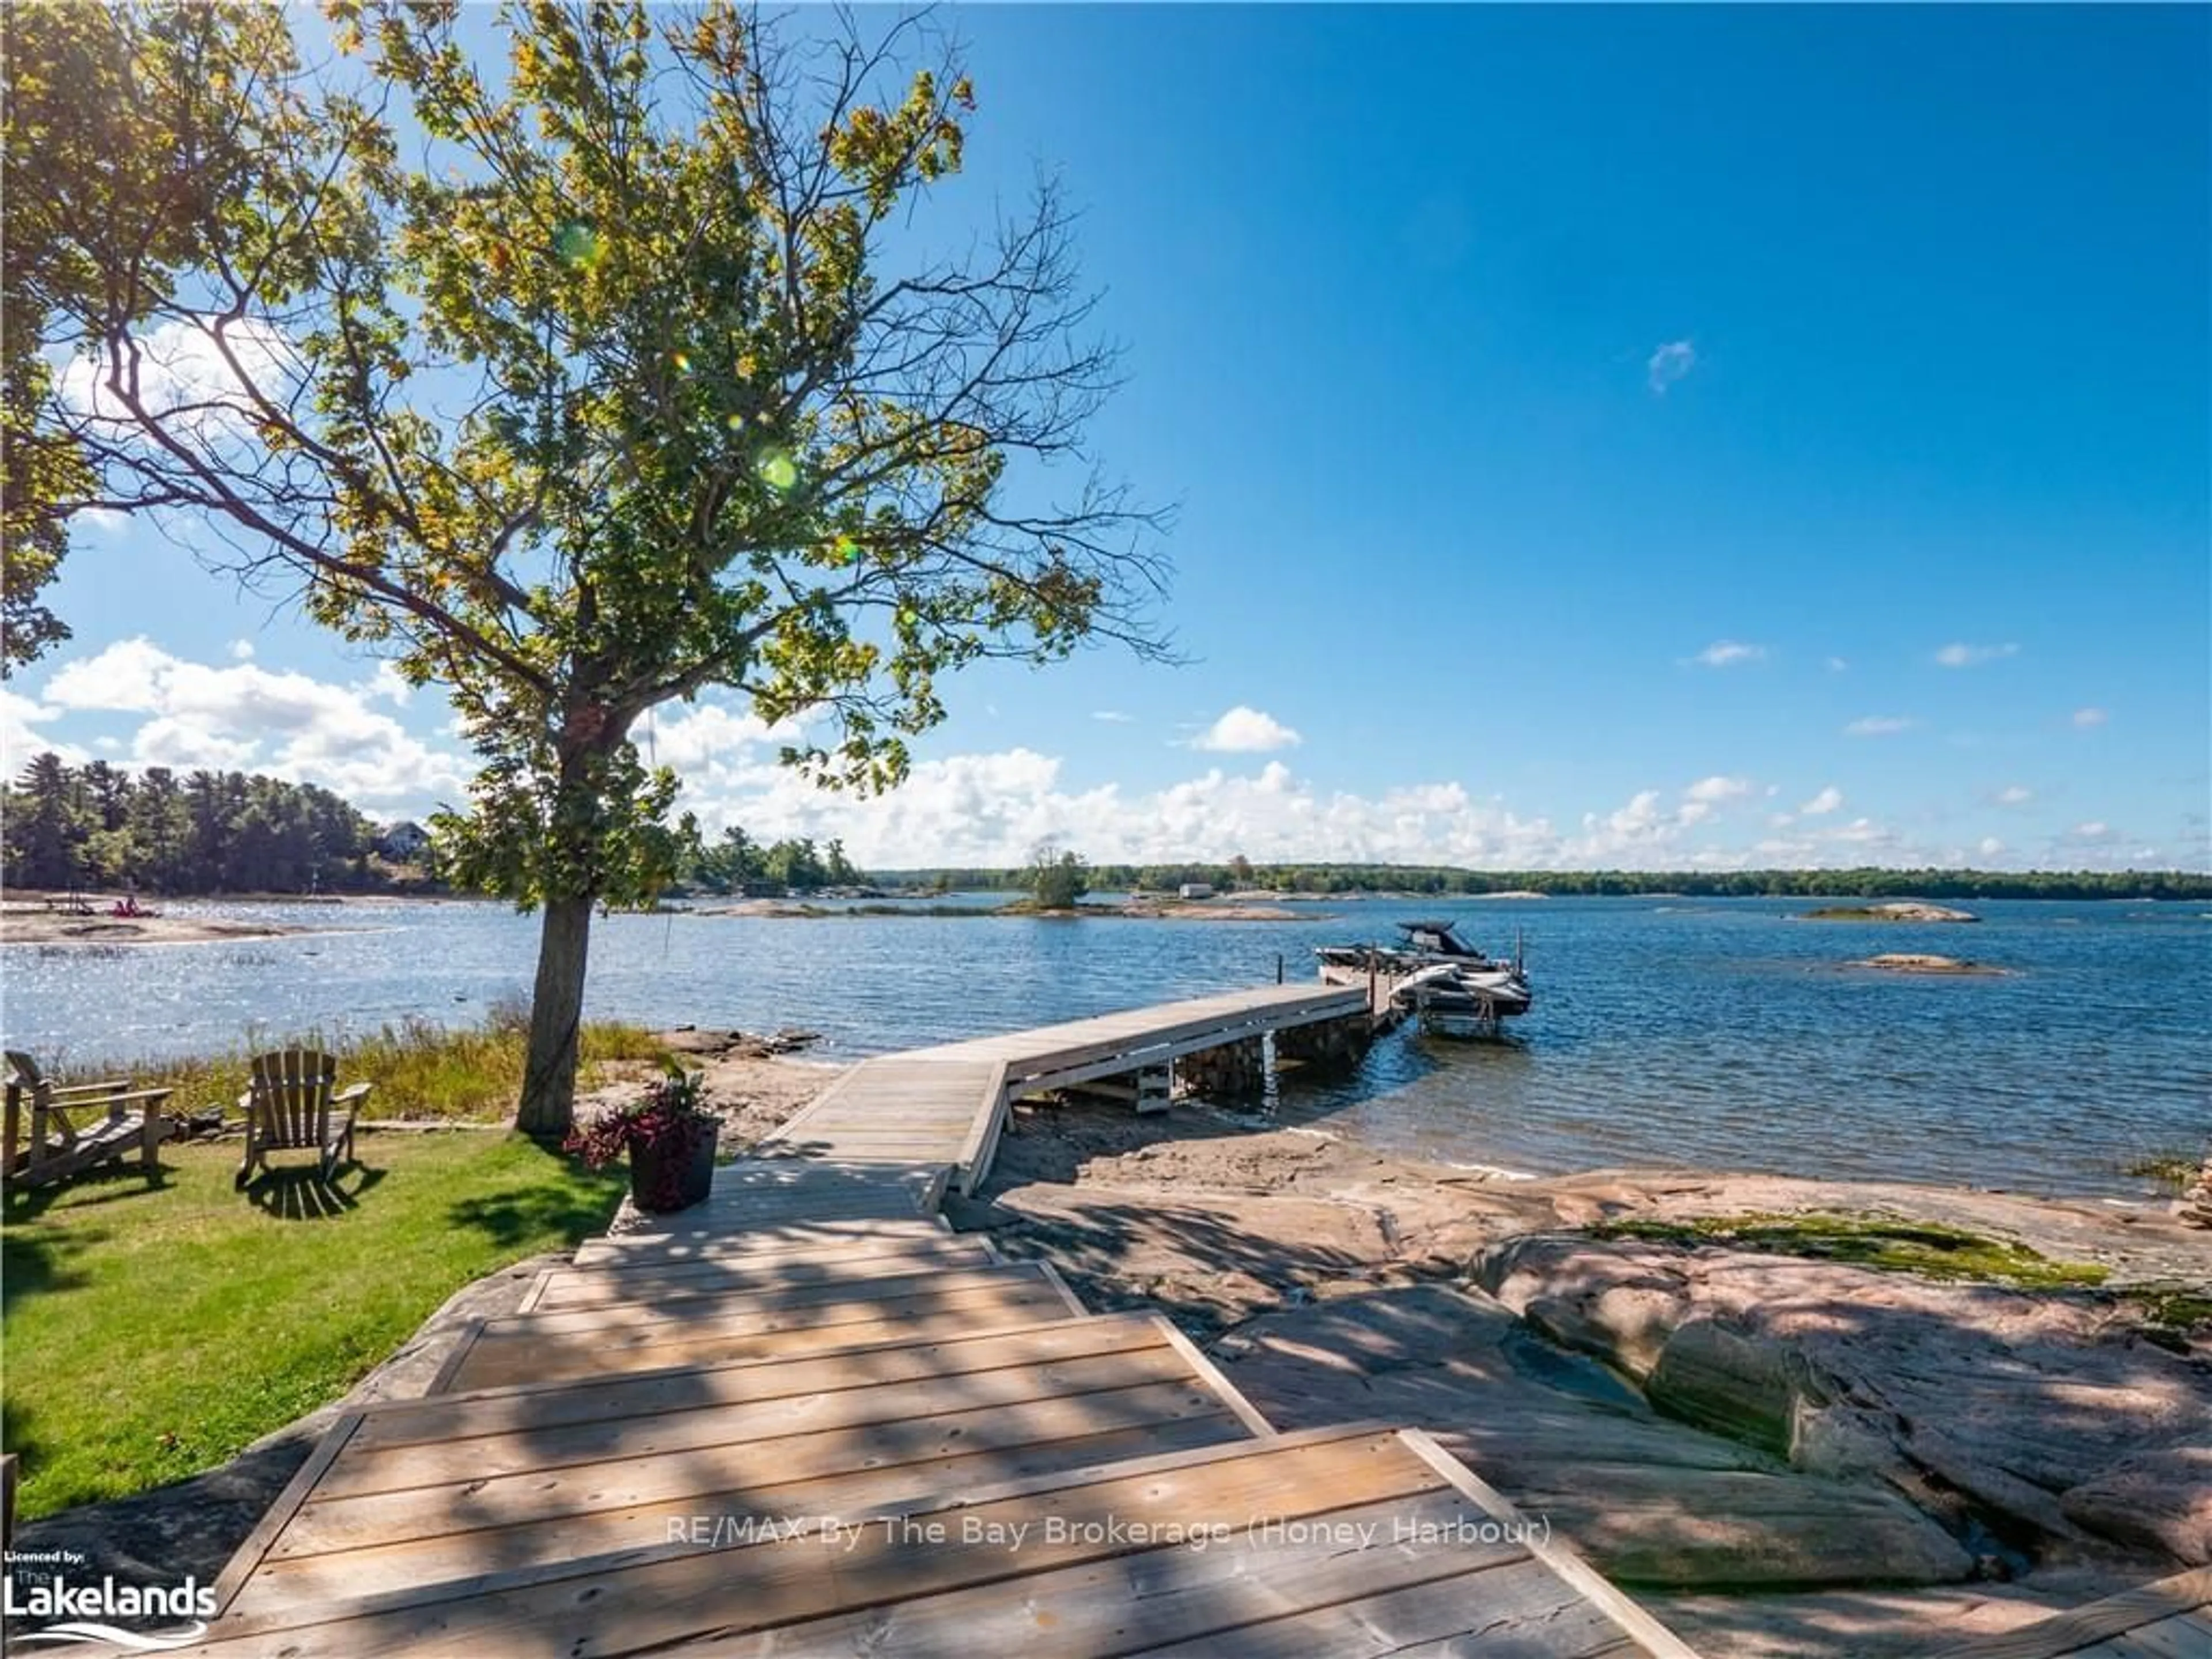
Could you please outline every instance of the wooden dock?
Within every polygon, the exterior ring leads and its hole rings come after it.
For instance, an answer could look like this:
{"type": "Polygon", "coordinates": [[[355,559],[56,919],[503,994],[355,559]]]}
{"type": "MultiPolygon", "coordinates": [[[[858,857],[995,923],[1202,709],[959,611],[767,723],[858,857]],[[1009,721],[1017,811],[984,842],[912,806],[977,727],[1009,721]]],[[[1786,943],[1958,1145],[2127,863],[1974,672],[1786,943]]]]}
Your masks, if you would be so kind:
{"type": "Polygon", "coordinates": [[[2144,1585],[2011,1632],[1981,1638],[1945,1650],[1939,1659],[2201,1659],[2212,1654],[2212,1568],[2201,1568],[2144,1585]]]}
{"type": "Polygon", "coordinates": [[[880,1163],[936,1169],[969,1194],[987,1175],[1011,1103],[1022,1097],[1105,1078],[1160,1069],[1183,1057],[1278,1031],[1370,1014],[1364,989],[1300,984],[1203,998],[881,1057],[855,1067],[761,1144],[763,1155],[792,1154],[854,1164],[880,1163]]]}
{"type": "Polygon", "coordinates": [[[1289,1023],[1340,1017],[1343,995],[1270,988],[870,1062],[825,1092],[752,1157],[720,1168],[708,1202],[669,1218],[637,1217],[539,1278],[517,1314],[470,1325],[427,1398],[347,1412],[226,1570],[205,1656],[470,1655],[474,1659],[665,1656],[957,1656],[1007,1649],[1043,1655],[1378,1656],[1414,1650],[1533,1659],[1696,1659],[1688,1648],[1422,1434],[1370,1423],[1278,1434],[1181,1332],[1156,1314],[1091,1315],[1046,1265],[1002,1261],[987,1239],[955,1235],[933,1210],[951,1177],[981,1172],[1009,1101],[1043,1080],[1101,1076],[1289,1023]]]}

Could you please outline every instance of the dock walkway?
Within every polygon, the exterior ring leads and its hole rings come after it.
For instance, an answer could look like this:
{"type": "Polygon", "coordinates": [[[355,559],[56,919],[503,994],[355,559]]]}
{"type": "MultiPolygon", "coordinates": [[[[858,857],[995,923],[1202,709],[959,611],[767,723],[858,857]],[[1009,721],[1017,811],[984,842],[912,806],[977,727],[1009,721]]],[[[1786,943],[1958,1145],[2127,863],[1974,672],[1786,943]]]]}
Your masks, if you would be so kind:
{"type": "Polygon", "coordinates": [[[1280,1022],[1336,1017],[1326,994],[1270,988],[873,1061],[827,1091],[753,1156],[721,1167],[708,1203],[665,1218],[638,1216],[539,1277],[518,1313],[470,1325],[427,1397],[345,1413],[224,1572],[206,1656],[471,1655],[471,1659],[689,1656],[1176,1655],[1279,1659],[1428,1652],[1536,1659],[1696,1659],[1687,1647],[1421,1433],[1369,1423],[1279,1434],[1174,1325],[1153,1313],[1090,1314],[1047,1264],[1003,1260],[986,1237],[955,1235],[934,1209],[949,1178],[987,1167],[994,1127],[1018,1091],[1108,1064],[1141,1065],[1280,1022]]]}
{"type": "Polygon", "coordinates": [[[970,1194],[988,1173],[1009,1106],[1022,1096],[1103,1078],[1161,1068],[1186,1055],[1270,1033],[1367,1013],[1367,994],[1356,988],[1275,986],[1164,1005],[880,1057],[858,1065],[760,1145],[763,1155],[793,1154],[855,1164],[878,1163],[935,1170],[970,1194]]]}

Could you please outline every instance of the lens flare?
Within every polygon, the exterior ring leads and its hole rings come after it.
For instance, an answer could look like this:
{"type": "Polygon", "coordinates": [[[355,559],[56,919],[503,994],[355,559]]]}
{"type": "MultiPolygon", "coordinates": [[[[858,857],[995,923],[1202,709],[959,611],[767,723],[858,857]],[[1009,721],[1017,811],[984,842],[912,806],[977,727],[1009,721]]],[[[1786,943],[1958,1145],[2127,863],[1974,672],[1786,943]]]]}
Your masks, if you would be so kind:
{"type": "Polygon", "coordinates": [[[556,258],[573,268],[588,270],[596,267],[605,254],[604,242],[597,230],[586,220],[574,219],[563,222],[554,232],[551,246],[556,258]]]}
{"type": "Polygon", "coordinates": [[[788,453],[779,449],[765,452],[758,464],[759,476],[769,488],[781,493],[793,489],[798,480],[798,466],[788,453]]]}

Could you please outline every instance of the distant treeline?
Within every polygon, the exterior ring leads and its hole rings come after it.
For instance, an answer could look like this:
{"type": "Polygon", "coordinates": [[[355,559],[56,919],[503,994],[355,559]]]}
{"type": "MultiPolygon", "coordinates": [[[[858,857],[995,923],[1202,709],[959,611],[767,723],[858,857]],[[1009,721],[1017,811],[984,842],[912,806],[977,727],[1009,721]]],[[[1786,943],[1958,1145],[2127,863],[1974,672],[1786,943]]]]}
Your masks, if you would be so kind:
{"type": "MultiPolygon", "coordinates": [[[[1500,872],[1444,867],[1361,865],[1255,865],[1239,860],[1229,863],[1163,866],[1092,865],[1085,871],[1091,890],[1172,890],[1186,884],[1204,884],[1222,890],[1254,887],[1289,893],[1400,892],[1453,896],[1529,890],[1558,896],[1668,893],[1692,896],[1737,896],[2097,900],[2119,898],[2212,900],[2212,876],[2184,872],[1993,872],[1954,869],[1796,869],[1735,872],[1549,871],[1500,872]]],[[[942,890],[1027,890],[1036,874],[1032,866],[1012,869],[945,868],[875,872],[880,885],[942,890]]]]}
{"type": "Polygon", "coordinates": [[[364,891],[389,886],[389,872],[370,858],[377,827],[341,797],[323,788],[234,772],[192,771],[180,776],[168,769],[151,766],[136,775],[99,760],[75,769],[49,752],[33,758],[0,801],[4,818],[4,884],[17,890],[136,889],[149,894],[194,895],[218,892],[364,891]]]}
{"type": "MultiPolygon", "coordinates": [[[[0,795],[4,852],[0,883],[16,890],[135,889],[149,894],[362,892],[436,883],[434,848],[418,848],[404,870],[376,856],[378,826],[341,797],[321,787],[233,772],[148,768],[135,775],[99,759],[75,768],[47,752],[36,757],[0,795]]],[[[1452,896],[1527,890],[1559,896],[1673,893],[1687,896],[1880,898],[2212,899],[2212,876],[2180,872],[1853,869],[1734,872],[1483,872],[1439,866],[1312,864],[1088,865],[1067,854],[1045,862],[1079,874],[1074,890],[1170,891],[1190,884],[1308,894],[1399,892],[1452,896]]],[[[864,884],[940,890],[1036,890],[1040,866],[864,872],[849,861],[841,842],[797,839],[762,844],[733,826],[708,843],[688,818],[680,827],[678,891],[799,890],[864,884]]]]}

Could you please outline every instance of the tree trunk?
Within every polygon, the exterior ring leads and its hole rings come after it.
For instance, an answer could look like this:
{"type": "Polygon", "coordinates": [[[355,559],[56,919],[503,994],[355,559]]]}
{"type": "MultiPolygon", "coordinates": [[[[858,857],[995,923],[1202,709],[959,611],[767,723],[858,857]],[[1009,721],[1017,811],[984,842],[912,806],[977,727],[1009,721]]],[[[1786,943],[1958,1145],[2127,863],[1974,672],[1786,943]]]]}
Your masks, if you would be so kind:
{"type": "Polygon", "coordinates": [[[593,899],[588,896],[550,900],[544,906],[540,951],[534,986],[524,1085],[515,1127],[540,1140],[556,1140],[567,1135],[573,1123],[581,1013],[593,899]]]}

